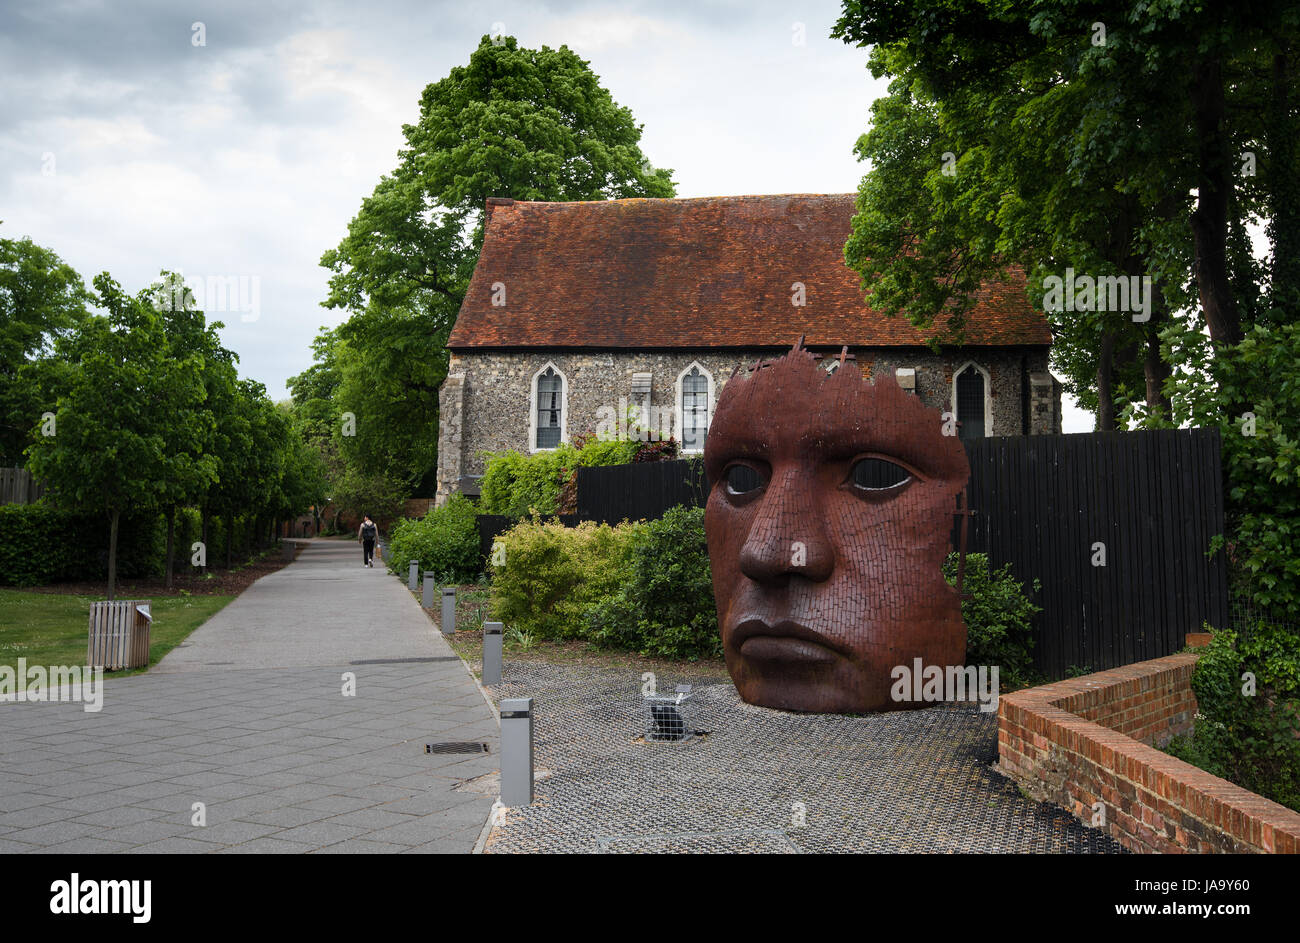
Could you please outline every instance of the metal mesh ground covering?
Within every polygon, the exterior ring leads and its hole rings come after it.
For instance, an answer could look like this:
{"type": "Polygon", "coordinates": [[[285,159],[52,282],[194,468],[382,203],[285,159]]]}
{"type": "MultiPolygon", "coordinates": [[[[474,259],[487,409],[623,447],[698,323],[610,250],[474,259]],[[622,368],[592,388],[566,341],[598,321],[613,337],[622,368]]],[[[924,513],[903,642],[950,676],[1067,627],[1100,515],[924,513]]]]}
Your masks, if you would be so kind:
{"type": "Polygon", "coordinates": [[[488,853],[553,852],[641,853],[964,852],[1116,853],[1122,848],[1098,830],[1086,828],[1061,809],[1024,798],[1012,782],[996,773],[996,715],[957,705],[862,716],[798,715],[743,704],[729,680],[712,677],[657,677],[659,692],[672,692],[680,682],[695,686],[682,706],[688,727],[708,733],[679,742],[646,742],[641,674],[632,670],[516,663],[505,667],[505,682],[489,689],[494,698],[534,697],[536,785],[534,805],[510,809],[488,837],[488,853]]]}

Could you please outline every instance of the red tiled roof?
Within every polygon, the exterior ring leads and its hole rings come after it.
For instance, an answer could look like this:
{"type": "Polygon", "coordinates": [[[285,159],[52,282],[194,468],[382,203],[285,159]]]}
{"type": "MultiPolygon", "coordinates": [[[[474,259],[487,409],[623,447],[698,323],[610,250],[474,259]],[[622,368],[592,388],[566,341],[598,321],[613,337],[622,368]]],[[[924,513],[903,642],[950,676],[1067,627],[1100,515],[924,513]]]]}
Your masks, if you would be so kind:
{"type": "MultiPolygon", "coordinates": [[[[713,197],[694,199],[629,199],[587,202],[518,202],[490,199],[483,249],[447,347],[453,348],[638,348],[787,347],[802,334],[807,346],[918,346],[934,333],[917,331],[905,317],[888,318],[864,306],[858,275],[847,267],[842,256],[854,212],[854,194],[713,197]],[[793,282],[806,285],[806,306],[791,303],[793,282]],[[505,285],[505,305],[493,306],[493,285],[505,285]]],[[[979,305],[967,316],[965,343],[972,346],[1047,345],[1052,341],[1044,315],[1029,304],[1022,275],[1008,281],[986,283],[979,305]]]]}

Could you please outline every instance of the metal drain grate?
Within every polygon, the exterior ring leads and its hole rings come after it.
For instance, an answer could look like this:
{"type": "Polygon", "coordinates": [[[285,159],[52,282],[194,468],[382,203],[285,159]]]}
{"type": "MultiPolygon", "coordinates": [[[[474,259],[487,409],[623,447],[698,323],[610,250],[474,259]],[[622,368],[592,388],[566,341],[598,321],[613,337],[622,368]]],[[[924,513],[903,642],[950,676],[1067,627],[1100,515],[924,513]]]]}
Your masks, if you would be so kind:
{"type": "Polygon", "coordinates": [[[485,742],[466,742],[454,742],[426,743],[425,748],[426,754],[465,754],[486,753],[490,752],[489,744],[485,742]]]}
{"type": "Polygon", "coordinates": [[[355,660],[348,663],[353,666],[366,665],[438,663],[439,662],[460,661],[459,656],[421,657],[355,660]]]}

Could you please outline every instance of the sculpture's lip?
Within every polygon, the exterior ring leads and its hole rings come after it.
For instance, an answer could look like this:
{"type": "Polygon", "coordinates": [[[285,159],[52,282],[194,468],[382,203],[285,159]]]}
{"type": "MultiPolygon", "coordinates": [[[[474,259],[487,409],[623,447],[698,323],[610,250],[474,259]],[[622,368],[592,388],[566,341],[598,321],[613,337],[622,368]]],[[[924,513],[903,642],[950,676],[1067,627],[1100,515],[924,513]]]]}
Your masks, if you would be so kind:
{"type": "Polygon", "coordinates": [[[775,658],[788,658],[800,660],[821,660],[835,656],[847,657],[850,653],[841,645],[802,624],[789,620],[784,620],[771,625],[759,617],[741,620],[732,633],[731,642],[742,654],[775,658]],[[748,646],[752,651],[744,651],[747,642],[752,640],[755,644],[748,646]],[[809,647],[809,644],[823,650],[825,655],[809,647]]]}

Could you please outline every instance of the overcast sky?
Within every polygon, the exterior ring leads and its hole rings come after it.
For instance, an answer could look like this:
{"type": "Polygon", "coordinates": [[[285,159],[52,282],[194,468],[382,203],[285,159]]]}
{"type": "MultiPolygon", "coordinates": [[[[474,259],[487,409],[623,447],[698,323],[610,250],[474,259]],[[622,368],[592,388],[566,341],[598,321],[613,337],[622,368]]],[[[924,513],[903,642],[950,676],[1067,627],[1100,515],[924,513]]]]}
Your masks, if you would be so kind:
{"type": "MultiPolygon", "coordinates": [[[[466,60],[483,35],[502,30],[528,47],[567,45],[585,59],[615,99],[645,127],[641,147],[653,165],[673,168],[679,196],[854,191],[864,171],[852,149],[868,123],[870,102],[886,90],[866,69],[866,51],[829,39],[839,1],[665,0],[647,3],[381,2],[231,2],[6,0],[0,17],[0,237],[27,237],[56,251],[88,280],[106,269],[131,293],[148,285],[164,267],[193,276],[244,277],[246,310],[257,278],[257,314],[208,311],[224,322],[223,343],[240,354],[240,374],[263,381],[273,399],[286,397],[285,380],[311,364],[310,343],[320,327],[341,322],[341,313],[321,308],[328,278],[319,256],[340,241],[361,201],[396,163],[403,124],[417,121],[420,92],[466,60]]],[[[1067,408],[1066,431],[1090,431],[1092,416],[1067,408]]]]}

